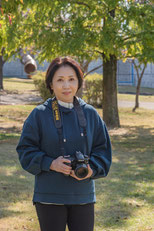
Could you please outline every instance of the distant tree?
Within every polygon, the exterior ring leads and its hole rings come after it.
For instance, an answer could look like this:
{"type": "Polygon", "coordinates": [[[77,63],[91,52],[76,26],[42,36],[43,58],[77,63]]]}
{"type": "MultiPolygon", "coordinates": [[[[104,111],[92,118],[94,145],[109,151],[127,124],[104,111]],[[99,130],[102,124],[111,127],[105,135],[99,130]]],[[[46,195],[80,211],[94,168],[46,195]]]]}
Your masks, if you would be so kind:
{"type": "Polygon", "coordinates": [[[3,66],[5,62],[3,59],[3,52],[4,48],[2,48],[0,58],[0,90],[3,90],[3,66]]]}
{"type": "Polygon", "coordinates": [[[27,30],[24,30],[23,27],[24,24],[26,19],[26,15],[21,11],[19,9],[21,4],[21,6],[23,6],[23,2],[22,0],[18,1],[12,0],[11,3],[6,0],[0,0],[0,90],[4,90],[3,83],[3,69],[5,62],[13,59],[17,57],[21,59],[20,52],[18,51],[22,48],[25,52],[29,51],[33,52],[32,45],[32,43],[27,43],[27,39],[29,32],[29,30],[27,35],[27,30]]]}
{"type": "Polygon", "coordinates": [[[139,108],[139,98],[141,83],[144,73],[145,70],[147,66],[147,62],[146,64],[143,64],[139,63],[139,64],[134,60],[132,60],[132,62],[135,68],[137,75],[137,82],[136,91],[135,104],[134,108],[132,110],[134,113],[136,109],[139,108]],[[140,72],[141,70],[141,74],[140,72]]]}
{"type": "Polygon", "coordinates": [[[130,44],[130,46],[127,46],[127,48],[125,52],[125,55],[130,58],[131,58],[131,61],[135,68],[137,75],[136,95],[135,100],[135,105],[133,109],[132,108],[133,113],[139,106],[139,97],[141,84],[145,69],[146,69],[148,63],[153,62],[154,62],[154,48],[153,44],[154,38],[153,24],[154,14],[154,9],[151,5],[152,1],[142,0],[135,1],[139,4],[136,5],[140,10],[136,16],[137,17],[132,17],[130,24],[132,31],[136,31],[136,34],[140,35],[134,44],[130,44]],[[144,36],[143,32],[145,32],[144,36]]]}
{"type": "Polygon", "coordinates": [[[0,90],[3,90],[3,68],[6,61],[14,55],[16,54],[19,43],[17,40],[16,35],[17,35],[16,32],[18,30],[18,26],[16,24],[16,27],[12,21],[14,21],[11,14],[6,12],[4,7],[2,7],[4,1],[0,1],[0,90]]]}

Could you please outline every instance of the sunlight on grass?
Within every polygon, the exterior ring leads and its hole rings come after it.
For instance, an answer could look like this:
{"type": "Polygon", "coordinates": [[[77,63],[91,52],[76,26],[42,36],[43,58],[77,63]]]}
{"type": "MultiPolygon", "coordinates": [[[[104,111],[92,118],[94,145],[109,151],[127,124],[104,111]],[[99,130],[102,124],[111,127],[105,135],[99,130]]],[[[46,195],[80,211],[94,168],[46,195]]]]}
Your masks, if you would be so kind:
{"type": "MultiPolygon", "coordinates": [[[[135,104],[135,95],[127,94],[118,94],[118,100],[131,101],[133,101],[135,104]]],[[[154,95],[144,96],[145,95],[140,95],[139,98],[139,102],[154,102],[154,95]]]]}
{"type": "Polygon", "coordinates": [[[11,176],[16,172],[16,168],[14,166],[12,167],[9,166],[8,169],[5,165],[5,167],[1,167],[0,172],[1,176],[3,174],[5,176],[11,176]]]}
{"type": "Polygon", "coordinates": [[[32,105],[26,105],[28,106],[22,105],[15,105],[17,106],[9,105],[0,105],[0,125],[1,123],[0,130],[0,140],[1,140],[18,137],[20,136],[20,134],[23,124],[25,120],[29,114],[33,109],[36,106],[32,105]]]}
{"type": "Polygon", "coordinates": [[[10,133],[0,133],[0,140],[4,140],[12,138],[16,138],[20,137],[20,134],[10,133]]]}
{"type": "Polygon", "coordinates": [[[8,215],[7,219],[6,217],[3,217],[1,220],[0,229],[1,231],[1,226],[4,227],[10,227],[12,228],[8,230],[14,230],[23,231],[21,230],[35,231],[39,230],[39,225],[37,219],[36,221],[35,209],[32,205],[32,203],[31,202],[24,201],[20,202],[14,203],[7,208],[6,213],[8,215]],[[3,222],[3,226],[1,225],[3,222]],[[19,221],[20,218],[20,223],[19,221]],[[10,213],[10,217],[9,215],[10,213]]]}
{"type": "Polygon", "coordinates": [[[8,91],[10,93],[21,93],[25,92],[25,93],[29,91],[36,90],[34,84],[33,85],[33,80],[29,79],[12,78],[4,78],[4,89],[8,91]]]}
{"type": "Polygon", "coordinates": [[[123,109],[125,108],[120,108],[119,112],[120,118],[121,126],[130,126],[130,127],[134,125],[135,126],[143,126],[148,127],[148,126],[152,127],[154,124],[154,110],[149,110],[141,109],[139,108],[136,112],[132,112],[132,110],[131,108],[123,109]]]}

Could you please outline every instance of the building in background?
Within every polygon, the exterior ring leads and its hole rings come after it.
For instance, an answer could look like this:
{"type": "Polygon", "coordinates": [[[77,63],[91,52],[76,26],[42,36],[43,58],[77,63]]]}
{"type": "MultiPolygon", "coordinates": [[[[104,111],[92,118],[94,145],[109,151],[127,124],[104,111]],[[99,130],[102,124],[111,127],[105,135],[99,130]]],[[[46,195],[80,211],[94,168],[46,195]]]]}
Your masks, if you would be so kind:
{"type": "MultiPolygon", "coordinates": [[[[117,64],[117,79],[118,85],[136,86],[137,84],[137,76],[136,71],[132,63],[128,61],[124,63],[120,59],[117,64]]],[[[154,88],[154,64],[150,63],[149,63],[146,68],[142,79],[141,86],[141,87],[145,87],[154,88]]],[[[89,64],[88,70],[90,70],[97,66],[101,65],[102,61],[100,60],[96,61],[94,61],[89,64]]],[[[102,68],[99,68],[99,69],[94,72],[96,72],[100,74],[102,74],[102,68]]]]}
{"type": "MultiPolygon", "coordinates": [[[[117,79],[118,85],[123,85],[136,86],[137,80],[137,76],[135,68],[134,68],[133,64],[128,61],[124,63],[120,60],[119,60],[117,64],[117,79]]],[[[19,59],[15,60],[17,61],[6,62],[4,65],[3,74],[5,77],[14,77],[27,78],[27,74],[24,71],[24,66],[21,64],[19,59]]],[[[141,87],[145,87],[154,88],[154,64],[150,63],[149,63],[146,68],[142,80],[141,87]]],[[[37,63],[38,70],[41,71],[46,71],[48,67],[49,63],[45,61],[41,64],[37,63]]],[[[99,60],[91,62],[89,65],[88,70],[89,71],[95,67],[101,65],[102,62],[103,61],[99,59],[99,60]]],[[[102,68],[99,68],[99,69],[94,72],[101,74],[102,74],[102,68]]]]}

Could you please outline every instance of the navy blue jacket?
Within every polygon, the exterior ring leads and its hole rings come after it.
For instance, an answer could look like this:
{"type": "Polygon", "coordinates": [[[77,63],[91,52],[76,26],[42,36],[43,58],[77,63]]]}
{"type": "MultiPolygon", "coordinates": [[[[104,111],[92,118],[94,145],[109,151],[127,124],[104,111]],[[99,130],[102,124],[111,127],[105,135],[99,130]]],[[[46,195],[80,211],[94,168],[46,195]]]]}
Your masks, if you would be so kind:
{"type": "Polygon", "coordinates": [[[61,204],[78,204],[96,202],[95,193],[95,188],[94,179],[105,177],[108,173],[111,163],[111,145],[109,136],[105,124],[95,109],[90,105],[86,104],[83,100],[79,98],[79,102],[85,115],[87,122],[87,135],[88,139],[89,153],[86,153],[86,146],[85,137],[81,136],[82,129],[79,125],[77,115],[74,108],[70,109],[63,107],[59,105],[63,127],[63,138],[67,140],[64,144],[66,155],[71,155],[80,150],[82,153],[90,155],[90,165],[94,173],[92,177],[84,180],[79,181],[74,178],[55,171],[50,170],[50,166],[53,160],[60,156],[59,137],[54,122],[51,103],[53,99],[49,99],[43,104],[38,106],[33,110],[25,121],[20,139],[16,149],[18,153],[20,162],[23,168],[24,169],[35,176],[35,182],[33,202],[41,202],[61,204]]]}

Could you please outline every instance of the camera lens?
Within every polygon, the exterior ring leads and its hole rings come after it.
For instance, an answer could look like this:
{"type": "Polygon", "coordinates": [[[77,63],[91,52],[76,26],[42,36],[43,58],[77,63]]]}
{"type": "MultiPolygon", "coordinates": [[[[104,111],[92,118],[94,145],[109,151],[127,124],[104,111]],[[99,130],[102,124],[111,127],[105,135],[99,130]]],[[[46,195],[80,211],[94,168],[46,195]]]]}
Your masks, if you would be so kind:
{"type": "Polygon", "coordinates": [[[87,176],[88,174],[88,169],[86,165],[84,164],[79,166],[75,169],[75,175],[79,178],[83,178],[87,176]]]}

